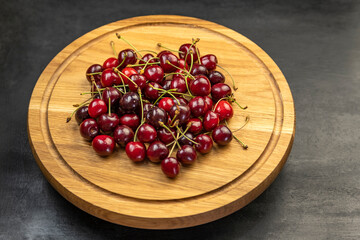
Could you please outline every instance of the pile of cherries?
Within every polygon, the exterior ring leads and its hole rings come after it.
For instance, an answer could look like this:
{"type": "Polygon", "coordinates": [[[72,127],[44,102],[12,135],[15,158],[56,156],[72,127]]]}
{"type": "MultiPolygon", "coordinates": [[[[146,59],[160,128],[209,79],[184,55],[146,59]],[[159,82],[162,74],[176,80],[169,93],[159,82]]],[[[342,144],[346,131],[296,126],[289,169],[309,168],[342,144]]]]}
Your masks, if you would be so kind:
{"type": "MultiPolygon", "coordinates": [[[[201,56],[196,44],[200,39],[193,39],[191,43],[182,44],[178,50],[163,50],[158,53],[148,50],[142,50],[148,53],[142,55],[134,46],[121,36],[117,34],[118,38],[128,43],[131,47],[120,51],[117,58],[110,57],[102,65],[98,64],[91,65],[86,72],[86,78],[91,84],[90,92],[81,93],[92,96],[84,103],[73,105],[77,108],[67,120],[68,123],[74,114],[77,122],[80,126],[80,133],[83,138],[92,142],[93,149],[101,156],[107,156],[113,153],[116,144],[124,148],[128,157],[135,162],[140,162],[146,159],[156,163],[161,162],[161,169],[166,176],[173,178],[179,174],[181,165],[188,165],[194,163],[197,158],[197,152],[204,154],[211,152],[214,142],[219,145],[227,145],[234,138],[246,149],[246,145],[233,135],[232,131],[228,127],[226,121],[233,117],[233,102],[243,109],[234,99],[231,87],[225,83],[225,76],[216,69],[218,65],[217,57],[212,54],[201,56]],[[175,157],[171,156],[176,146],[178,149],[175,157]]],[[[167,48],[158,43],[158,47],[167,48]]],[[[114,44],[111,42],[115,54],[114,44]]]]}

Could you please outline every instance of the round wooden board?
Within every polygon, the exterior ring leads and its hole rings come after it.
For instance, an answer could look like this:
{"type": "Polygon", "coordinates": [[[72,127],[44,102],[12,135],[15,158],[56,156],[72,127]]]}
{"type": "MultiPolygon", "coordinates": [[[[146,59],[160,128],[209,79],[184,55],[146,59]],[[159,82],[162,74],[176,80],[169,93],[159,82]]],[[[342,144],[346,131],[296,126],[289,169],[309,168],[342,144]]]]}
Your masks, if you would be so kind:
{"type": "MultiPolygon", "coordinates": [[[[28,132],[34,156],[42,171],[48,180],[62,196],[86,212],[111,222],[133,227],[153,229],[167,229],[180,228],[198,225],[221,218],[241,208],[250,202],[266,189],[276,177],[287,159],[293,142],[295,127],[295,114],[293,101],[290,89],[282,73],[270,57],[254,43],[235,31],[211,22],[189,17],[160,15],[139,17],[119,21],[103,26],[88,33],[76,40],[59,53],[48,65],[38,80],[31,98],[28,115],[28,132]],[[242,125],[246,116],[250,116],[250,122],[240,131],[235,134],[250,146],[246,151],[235,141],[224,147],[215,147],[208,155],[198,155],[198,160],[192,167],[183,167],[179,176],[175,179],[166,178],[162,173],[158,164],[147,162],[135,164],[128,159],[123,149],[117,149],[112,156],[105,158],[97,156],[91,148],[90,143],[81,139],[76,121],[65,124],[66,117],[75,109],[71,105],[84,101],[87,97],[78,95],[90,88],[84,74],[88,66],[94,63],[101,63],[113,54],[109,42],[114,41],[117,52],[129,46],[116,38],[115,33],[119,33],[139,49],[160,50],[156,45],[159,41],[174,49],[196,37],[201,39],[198,45],[201,55],[212,53],[218,57],[219,64],[232,74],[239,88],[234,94],[240,105],[248,105],[248,110],[242,110],[234,105],[235,113],[229,124],[231,129],[236,129],[242,125]]],[[[230,83],[229,76],[226,81],[230,83]]]]}

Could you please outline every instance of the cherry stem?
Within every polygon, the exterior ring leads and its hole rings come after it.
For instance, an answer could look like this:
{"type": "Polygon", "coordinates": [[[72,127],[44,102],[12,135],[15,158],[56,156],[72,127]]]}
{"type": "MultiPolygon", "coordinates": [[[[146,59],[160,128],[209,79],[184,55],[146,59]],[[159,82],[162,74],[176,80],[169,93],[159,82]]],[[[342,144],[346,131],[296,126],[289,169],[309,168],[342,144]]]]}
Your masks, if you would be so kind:
{"type": "Polygon", "coordinates": [[[114,42],[112,41],[110,41],[110,44],[112,48],[114,55],[117,56],[116,50],[115,49],[114,42]]]}
{"type": "Polygon", "coordinates": [[[155,58],[159,59],[157,57],[153,57],[149,59],[148,60],[145,64],[143,68],[140,70],[140,74],[144,74],[144,70],[145,71],[144,69],[146,69],[146,67],[151,63],[149,62],[153,59],[157,59],[155,58]]]}
{"type": "MultiPolygon", "coordinates": [[[[164,93],[165,94],[167,93],[174,98],[174,101],[175,99],[180,106],[180,101],[169,91],[171,90],[166,90],[154,87],[152,84],[149,84],[149,86],[156,90],[164,93]]],[[[158,98],[159,99],[161,96],[158,98]]]]}
{"type": "Polygon", "coordinates": [[[137,88],[137,91],[140,99],[141,111],[141,119],[142,123],[146,121],[144,119],[144,115],[143,102],[141,92],[141,88],[137,88]]]}
{"type": "MultiPolygon", "coordinates": [[[[196,44],[195,42],[195,47],[197,54],[199,62],[200,64],[200,54],[198,48],[197,49],[196,44]]],[[[194,39],[191,40],[196,41],[194,39]]],[[[199,40],[200,40],[200,39],[199,38],[199,40]]]]}
{"type": "Polygon", "coordinates": [[[109,96],[109,103],[108,107],[109,109],[108,114],[110,118],[111,115],[111,99],[109,96]]]}
{"type": "Polygon", "coordinates": [[[245,121],[245,123],[239,128],[231,132],[233,132],[233,133],[238,131],[245,127],[249,121],[250,120],[250,116],[246,116],[245,121]]]}
{"type": "Polygon", "coordinates": [[[178,50],[174,50],[164,46],[160,43],[157,43],[157,46],[168,50],[173,52],[182,53],[184,52],[178,50]]]}
{"type": "Polygon", "coordinates": [[[93,73],[89,73],[85,74],[88,76],[99,75],[103,73],[101,72],[95,72],[93,73]]]}
{"type": "Polygon", "coordinates": [[[193,54],[192,50],[190,50],[191,54],[190,52],[191,62],[190,67],[188,71],[191,72],[193,65],[194,60],[193,59],[193,54]]]}
{"type": "Polygon", "coordinates": [[[115,68],[117,69],[124,63],[127,56],[127,52],[124,53],[125,56],[122,61],[123,62],[119,63],[120,64],[116,67],[115,68]]]}
{"type": "Polygon", "coordinates": [[[228,98],[231,102],[235,102],[242,110],[244,110],[248,108],[248,106],[242,107],[236,100],[233,96],[234,95],[228,97],[228,98]]]}
{"type": "Polygon", "coordinates": [[[174,140],[177,144],[180,149],[181,147],[177,140],[175,136],[172,132],[163,122],[159,121],[158,123],[164,128],[173,136],[174,140]]]}
{"type": "Polygon", "coordinates": [[[190,74],[185,68],[183,69],[182,69],[177,66],[176,66],[173,64],[168,60],[166,60],[166,63],[176,68],[177,69],[178,69],[185,72],[190,78],[195,79],[195,77],[190,74]]]}
{"type": "MultiPolygon", "coordinates": [[[[232,135],[237,142],[241,144],[240,145],[245,149],[248,149],[248,145],[247,145],[235,136],[233,132],[232,131],[232,135]]],[[[228,124],[226,120],[225,119],[225,124],[228,128],[228,124]]]]}
{"type": "MultiPolygon", "coordinates": [[[[186,63],[186,60],[189,53],[191,54],[192,56],[193,54],[192,50],[191,53],[190,52],[191,48],[198,42],[201,40],[198,38],[195,39],[192,39],[192,43],[189,48],[184,59],[186,63]]],[[[196,49],[196,46],[195,47],[196,49]]]]}
{"type": "Polygon", "coordinates": [[[198,143],[194,141],[185,135],[188,130],[191,126],[191,124],[189,124],[183,133],[180,128],[177,126],[176,127],[181,133],[180,137],[184,136],[184,137],[195,144],[199,144],[198,143]]]}
{"type": "MultiPolygon", "coordinates": [[[[147,64],[145,63],[143,64],[138,64],[128,65],[128,67],[135,67],[140,66],[144,66],[147,64]]],[[[160,62],[156,62],[152,63],[148,63],[147,65],[153,65],[160,64],[160,62]]]]}
{"type": "Polygon", "coordinates": [[[232,76],[226,69],[219,65],[216,65],[223,70],[229,75],[232,80],[234,92],[235,91],[238,89],[235,85],[235,82],[232,76]]]}
{"type": "Polygon", "coordinates": [[[79,107],[79,106],[84,104],[85,103],[86,103],[92,99],[93,99],[93,96],[88,99],[79,104],[74,104],[73,107],[79,107]]]}
{"type": "Polygon", "coordinates": [[[131,82],[134,84],[135,88],[138,88],[138,85],[130,78],[126,75],[120,71],[118,70],[116,71],[119,71],[120,74],[125,77],[131,82]]]}
{"type": "Polygon", "coordinates": [[[141,57],[143,57],[141,53],[138,51],[136,47],[135,47],[123,37],[118,33],[116,33],[117,38],[120,39],[121,39],[129,45],[137,52],[138,52],[141,57]]]}
{"type": "Polygon", "coordinates": [[[177,144],[176,145],[175,143],[177,143],[177,140],[179,136],[179,132],[177,132],[177,136],[176,137],[175,142],[173,145],[169,153],[168,157],[170,157],[174,149],[177,144]]]}
{"type": "Polygon", "coordinates": [[[123,87],[125,93],[127,93],[124,81],[120,74],[122,72],[120,71],[116,68],[114,68],[114,71],[117,73],[121,80],[123,87]]]}
{"type": "Polygon", "coordinates": [[[95,80],[93,76],[91,76],[92,83],[94,84],[98,92],[101,99],[102,99],[102,95],[100,90],[97,85],[96,86],[95,80]]]}

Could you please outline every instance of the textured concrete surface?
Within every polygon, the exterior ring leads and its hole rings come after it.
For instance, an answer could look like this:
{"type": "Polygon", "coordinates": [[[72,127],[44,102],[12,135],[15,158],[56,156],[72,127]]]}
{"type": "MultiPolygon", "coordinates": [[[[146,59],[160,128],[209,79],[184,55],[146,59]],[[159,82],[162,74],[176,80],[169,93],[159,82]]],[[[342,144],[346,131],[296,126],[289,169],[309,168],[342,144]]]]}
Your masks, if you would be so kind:
{"type": "Polygon", "coordinates": [[[109,1],[105,3],[98,1],[2,1],[0,3],[0,97],[1,101],[0,148],[0,239],[304,239],[360,239],[360,98],[360,1],[354,1],[204,1],[109,1]],[[283,71],[292,90],[297,112],[297,131],[293,149],[287,163],[277,179],[259,198],[241,210],[227,217],[205,225],[181,230],[163,231],[140,230],[111,224],[86,214],[61,197],[46,181],[35,162],[29,146],[26,129],[27,109],[32,90],[39,76],[48,63],[58,52],[75,39],[95,28],[113,21],[135,16],[151,14],[174,14],[198,17],[230,27],[248,37],[264,49],[275,61],[283,71]]]}

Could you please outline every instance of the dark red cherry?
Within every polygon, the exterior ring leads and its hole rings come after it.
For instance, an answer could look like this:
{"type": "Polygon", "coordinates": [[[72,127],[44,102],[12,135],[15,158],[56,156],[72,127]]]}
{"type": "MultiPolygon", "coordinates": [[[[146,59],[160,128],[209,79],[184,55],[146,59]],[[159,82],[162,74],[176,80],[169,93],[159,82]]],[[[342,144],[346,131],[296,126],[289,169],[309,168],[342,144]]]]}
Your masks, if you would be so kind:
{"type": "Polygon", "coordinates": [[[206,75],[204,76],[208,75],[208,71],[205,66],[202,65],[197,63],[194,63],[192,69],[191,68],[190,74],[194,76],[201,75],[206,75]]]}
{"type": "Polygon", "coordinates": [[[190,118],[190,113],[191,113],[190,109],[188,105],[179,105],[175,104],[170,110],[169,113],[171,119],[173,119],[175,117],[175,120],[179,120],[179,125],[183,125],[182,124],[187,122],[190,118]],[[176,117],[174,116],[176,115],[176,117]]]}
{"type": "Polygon", "coordinates": [[[186,135],[181,137],[178,139],[179,144],[182,145],[190,145],[190,146],[194,145],[194,143],[188,139],[194,140],[192,139],[194,139],[194,135],[192,133],[188,132],[184,134],[186,135]]]}
{"type": "Polygon", "coordinates": [[[196,151],[195,150],[192,146],[188,145],[183,145],[177,152],[176,157],[178,161],[184,164],[188,164],[186,165],[192,164],[196,161],[197,157],[196,151]]]}
{"type": "Polygon", "coordinates": [[[151,88],[149,84],[146,85],[145,90],[145,95],[148,99],[152,100],[156,100],[160,95],[160,92],[157,90],[153,88],[154,87],[156,88],[161,88],[159,89],[163,88],[158,83],[152,82],[150,83],[153,87],[152,87],[151,88]]]}
{"type": "Polygon", "coordinates": [[[90,118],[86,119],[80,124],[80,132],[81,136],[87,140],[91,140],[96,136],[99,134],[99,128],[97,123],[94,119],[90,118]]]}
{"type": "Polygon", "coordinates": [[[90,118],[90,116],[88,112],[88,106],[83,106],[79,108],[78,109],[75,114],[75,118],[78,124],[80,124],[86,119],[90,118]]]}
{"type": "Polygon", "coordinates": [[[92,118],[96,118],[102,114],[107,113],[108,108],[107,107],[106,103],[102,100],[98,99],[95,99],[91,101],[88,107],[88,110],[89,114],[92,118]]]}
{"type": "Polygon", "coordinates": [[[111,155],[115,147],[115,143],[114,139],[110,136],[106,135],[98,135],[93,139],[92,144],[93,149],[97,152],[98,155],[103,156],[107,156],[111,155]]]}
{"type": "Polygon", "coordinates": [[[172,80],[170,85],[170,89],[176,89],[177,92],[182,93],[186,93],[187,91],[185,79],[181,76],[174,76],[172,80]]]}
{"type": "MultiPolygon", "coordinates": [[[[143,116],[145,117],[148,111],[153,107],[154,107],[154,105],[150,103],[143,103],[143,116]]],[[[142,113],[138,114],[141,115],[141,114],[142,113]]]]}
{"type": "Polygon", "coordinates": [[[117,58],[112,57],[110,58],[109,58],[106,60],[105,61],[103,64],[102,68],[104,69],[117,67],[119,64],[119,62],[117,58]]]}
{"type": "Polygon", "coordinates": [[[160,66],[156,65],[151,65],[153,66],[149,66],[145,69],[144,74],[147,80],[151,81],[152,82],[160,83],[164,77],[164,71],[160,66]]]}
{"type": "Polygon", "coordinates": [[[213,103],[212,99],[208,96],[205,96],[203,97],[206,103],[206,108],[205,112],[212,110],[213,104],[213,103]]]}
{"type": "Polygon", "coordinates": [[[162,82],[162,86],[164,90],[168,90],[172,88],[170,87],[171,85],[172,80],[166,80],[162,82]]]}
{"type": "Polygon", "coordinates": [[[138,74],[140,74],[144,66],[135,66],[132,68],[136,70],[138,74]]]}
{"type": "Polygon", "coordinates": [[[178,103],[179,100],[180,105],[188,105],[189,102],[185,99],[182,97],[176,97],[177,101],[178,100],[177,102],[175,99],[174,101],[177,105],[178,103]]]}
{"type": "Polygon", "coordinates": [[[160,128],[162,129],[158,130],[157,135],[160,141],[164,143],[164,144],[168,144],[174,141],[174,139],[173,135],[176,136],[176,133],[174,129],[170,129],[172,133],[172,134],[166,129],[164,128],[160,128]]]}
{"type": "Polygon", "coordinates": [[[126,146],[126,144],[132,141],[134,137],[134,133],[132,129],[129,127],[125,125],[120,125],[115,128],[113,135],[115,141],[119,146],[124,147],[126,146]]]}
{"type": "Polygon", "coordinates": [[[184,69],[188,70],[189,68],[188,64],[186,63],[184,59],[179,59],[178,62],[178,66],[180,69],[184,69]]]}
{"type": "Polygon", "coordinates": [[[126,76],[122,76],[123,79],[125,84],[128,84],[130,82],[128,78],[130,78],[132,75],[137,74],[139,73],[133,68],[129,67],[125,67],[121,72],[126,76]]]}
{"type": "Polygon", "coordinates": [[[216,127],[219,125],[220,120],[218,115],[212,111],[208,111],[205,115],[203,121],[203,126],[206,131],[211,131],[216,127]]]}
{"type": "Polygon", "coordinates": [[[121,84],[121,79],[118,74],[113,71],[113,69],[106,69],[102,72],[101,77],[101,85],[104,87],[109,87],[113,85],[114,84],[116,85],[121,84]]]}
{"type": "Polygon", "coordinates": [[[133,92],[128,92],[127,94],[126,92],[120,100],[119,105],[124,111],[129,112],[135,112],[140,106],[140,98],[138,94],[133,92]]]}
{"type": "Polygon", "coordinates": [[[225,120],[223,119],[227,120],[233,117],[233,109],[229,102],[225,101],[226,100],[221,100],[218,104],[217,102],[216,109],[215,107],[214,112],[218,114],[219,116],[220,121],[225,120]]]}
{"type": "Polygon", "coordinates": [[[145,123],[139,127],[137,135],[138,140],[143,143],[148,143],[152,142],[156,139],[157,135],[156,129],[151,125],[146,123],[145,123]]]}
{"type": "Polygon", "coordinates": [[[227,145],[230,141],[231,143],[232,137],[233,139],[232,133],[230,129],[224,125],[219,125],[213,130],[212,134],[212,138],[214,142],[220,145],[227,145]]]}
{"type": "Polygon", "coordinates": [[[217,58],[215,55],[211,54],[208,54],[203,56],[200,58],[200,62],[204,67],[205,65],[206,69],[210,71],[215,69],[217,64],[218,63],[217,58]]]}
{"type": "Polygon", "coordinates": [[[215,71],[211,71],[208,76],[208,78],[212,85],[214,85],[218,83],[223,83],[225,82],[225,78],[223,74],[221,72],[215,71]]]}
{"type": "Polygon", "coordinates": [[[120,67],[120,68],[124,68],[125,67],[129,64],[135,64],[137,61],[137,56],[134,50],[130,49],[125,49],[120,52],[118,56],[119,63],[122,63],[120,67]]]}
{"type": "Polygon", "coordinates": [[[187,124],[190,124],[190,128],[189,126],[188,132],[192,133],[192,134],[196,135],[201,132],[203,128],[201,120],[197,118],[193,118],[189,120],[187,124]]]}
{"type": "Polygon", "coordinates": [[[171,51],[167,50],[162,50],[164,51],[160,51],[157,55],[157,57],[161,57],[159,56],[162,55],[164,53],[171,53],[171,51]]]}
{"type": "Polygon", "coordinates": [[[169,151],[165,144],[159,141],[155,141],[151,143],[148,148],[146,154],[148,158],[151,162],[159,162],[166,158],[168,156],[169,152],[169,151]]]}
{"type": "Polygon", "coordinates": [[[199,143],[194,145],[197,151],[203,154],[209,153],[211,150],[213,146],[213,142],[211,138],[208,135],[204,134],[200,134],[195,138],[195,142],[199,143]]]}
{"type": "Polygon", "coordinates": [[[137,92],[137,88],[138,86],[141,90],[145,88],[147,79],[146,78],[144,75],[136,74],[132,74],[130,78],[133,82],[129,81],[128,84],[130,90],[134,92],[137,92]],[[137,87],[133,84],[135,83],[137,86],[137,87]]]}
{"type": "Polygon", "coordinates": [[[146,122],[150,124],[154,127],[158,129],[162,126],[161,125],[160,122],[162,122],[164,124],[168,123],[167,122],[167,114],[165,110],[161,108],[157,107],[153,107],[147,112],[146,117],[146,122]]]}
{"type": "Polygon", "coordinates": [[[144,55],[140,61],[139,59],[139,64],[146,64],[147,62],[152,63],[156,62],[156,60],[152,54],[150,53],[148,53],[144,55]]]}
{"type": "Polygon", "coordinates": [[[189,101],[189,105],[191,112],[194,117],[198,117],[203,116],[206,112],[207,108],[206,103],[203,97],[197,96],[189,101]]]}
{"type": "Polygon", "coordinates": [[[160,65],[164,72],[167,73],[175,71],[178,64],[178,58],[173,53],[169,52],[165,52],[159,55],[160,60],[159,58],[160,65]],[[174,67],[175,65],[176,67],[174,67]],[[169,62],[171,63],[168,63],[169,62]]]}
{"type": "Polygon", "coordinates": [[[179,56],[182,59],[185,59],[185,60],[188,64],[191,64],[191,54],[192,51],[193,58],[193,62],[196,62],[198,59],[198,54],[196,54],[200,51],[197,51],[194,45],[192,47],[191,44],[187,43],[180,46],[179,51],[180,51],[179,56]],[[187,55],[186,60],[185,57],[185,56],[187,55]],[[191,49],[191,52],[189,51],[191,49]],[[191,45],[191,48],[190,47],[191,45]]]}
{"type": "Polygon", "coordinates": [[[195,78],[190,84],[190,90],[193,95],[198,96],[206,96],[210,94],[211,90],[211,85],[207,77],[203,75],[199,75],[195,77],[195,78]]]}
{"type": "Polygon", "coordinates": [[[167,112],[169,112],[171,108],[175,103],[173,99],[169,97],[166,97],[162,98],[159,102],[158,107],[166,111],[167,112]]]}
{"type": "Polygon", "coordinates": [[[130,142],[126,144],[125,150],[127,155],[131,160],[135,162],[139,162],[144,160],[146,156],[146,149],[144,144],[140,142],[130,142]]]}
{"type": "Polygon", "coordinates": [[[86,73],[86,77],[89,82],[92,82],[92,76],[95,81],[100,81],[101,79],[101,74],[91,75],[87,75],[93,73],[102,72],[103,70],[102,66],[99,64],[95,64],[91,65],[87,70],[86,73]]]}
{"type": "Polygon", "coordinates": [[[180,170],[180,163],[173,157],[168,157],[163,160],[162,160],[161,164],[161,168],[163,172],[166,176],[170,178],[174,178],[179,174],[180,170]]]}
{"type": "Polygon", "coordinates": [[[109,101],[109,97],[111,103],[110,103],[112,108],[117,108],[118,106],[119,101],[122,96],[122,94],[120,91],[113,87],[106,87],[104,91],[102,93],[102,98],[108,107],[109,101]]]}
{"type": "Polygon", "coordinates": [[[98,119],[98,124],[101,130],[105,133],[111,133],[119,124],[119,118],[115,113],[111,113],[110,115],[107,113],[103,113],[105,114],[100,115],[98,119]]]}
{"type": "Polygon", "coordinates": [[[214,85],[213,85],[211,89],[211,93],[212,99],[216,102],[220,99],[231,95],[232,92],[230,86],[224,83],[218,83],[214,85]]]}
{"type": "Polygon", "coordinates": [[[135,114],[126,114],[120,117],[120,123],[121,125],[125,125],[129,127],[133,130],[135,131],[140,124],[140,118],[135,114]]]}

